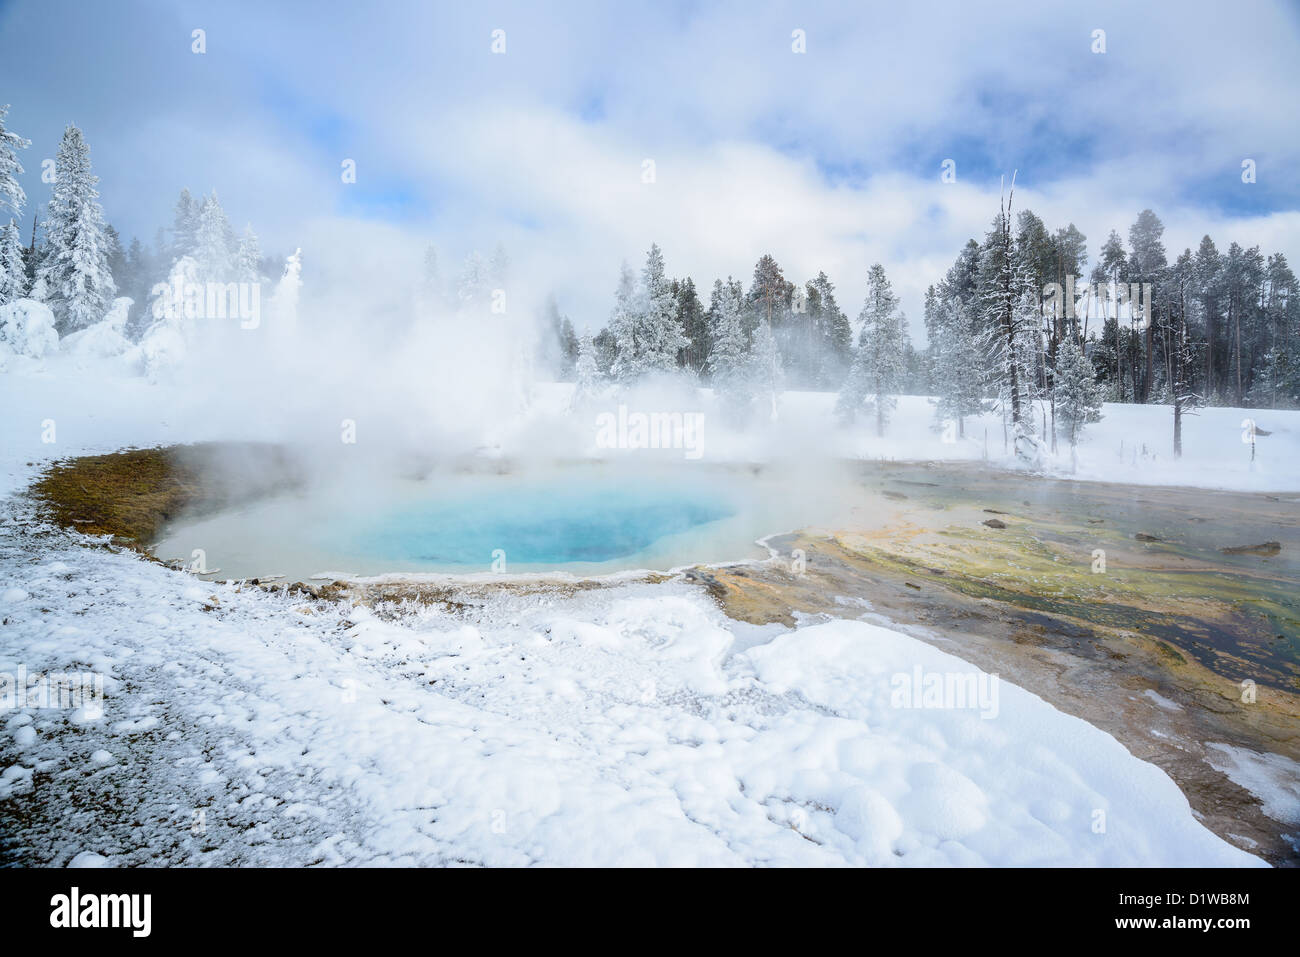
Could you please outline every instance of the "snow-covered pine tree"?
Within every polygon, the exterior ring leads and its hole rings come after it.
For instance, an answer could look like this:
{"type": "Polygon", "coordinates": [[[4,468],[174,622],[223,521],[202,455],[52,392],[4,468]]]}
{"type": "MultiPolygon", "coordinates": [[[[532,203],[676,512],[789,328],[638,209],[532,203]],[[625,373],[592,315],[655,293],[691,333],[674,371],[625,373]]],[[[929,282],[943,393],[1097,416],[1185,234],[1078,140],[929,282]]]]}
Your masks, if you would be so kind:
{"type": "Polygon", "coordinates": [[[103,318],[116,293],[116,287],[108,267],[104,218],[95,185],[99,179],[92,174],[88,147],[79,129],[71,125],[65,129],[55,160],[56,181],[53,186],[44,227],[46,246],[38,272],[38,280],[43,283],[47,302],[54,314],[61,336],[82,329],[103,318]]]}
{"type": "Polygon", "coordinates": [[[257,236],[250,225],[247,225],[238,245],[235,260],[235,279],[240,282],[253,283],[261,282],[261,257],[260,244],[257,236]]]}
{"type": "Polygon", "coordinates": [[[230,281],[234,270],[234,252],[229,245],[230,225],[214,190],[203,202],[200,208],[195,239],[196,247],[195,257],[200,271],[201,281],[223,283],[230,281]]]}
{"type": "Polygon", "coordinates": [[[598,368],[595,346],[591,335],[583,335],[579,341],[575,366],[576,380],[571,402],[571,409],[580,410],[590,404],[599,394],[601,387],[601,375],[598,368]]]}
{"type": "Polygon", "coordinates": [[[689,342],[679,359],[679,364],[697,374],[706,367],[709,347],[707,319],[692,278],[688,277],[672,284],[677,311],[676,324],[689,342]]]}
{"type": "Polygon", "coordinates": [[[708,361],[708,368],[715,396],[725,419],[734,424],[743,425],[748,417],[754,395],[751,377],[751,365],[743,319],[744,303],[743,290],[740,284],[728,277],[727,281],[716,280],[713,288],[709,313],[712,323],[710,338],[712,345],[708,361]]]}
{"type": "Polygon", "coordinates": [[[848,318],[839,307],[834,295],[834,285],[822,270],[815,279],[806,284],[806,290],[808,307],[815,317],[817,340],[817,384],[826,388],[837,388],[845,379],[853,354],[853,341],[852,328],[848,318]]]}
{"type": "Polygon", "coordinates": [[[678,356],[689,344],[678,323],[677,309],[670,282],[666,275],[663,256],[658,244],[652,244],[642,271],[641,286],[640,334],[638,338],[638,363],[643,373],[676,371],[678,356]]]}
{"type": "Polygon", "coordinates": [[[565,379],[576,372],[576,364],[580,347],[579,340],[571,320],[566,315],[561,321],[559,333],[559,338],[561,346],[562,368],[562,374],[565,379]]]}
{"type": "Polygon", "coordinates": [[[127,280],[127,271],[126,254],[116,229],[110,224],[105,226],[105,254],[109,270],[116,286],[120,290],[124,288],[127,280]]]}
{"type": "Polygon", "coordinates": [[[611,378],[620,383],[628,383],[636,378],[640,371],[636,363],[637,349],[637,308],[635,293],[635,275],[625,260],[620,267],[620,276],[615,295],[615,303],[608,325],[609,338],[613,347],[613,356],[610,367],[611,378]]]}
{"type": "MultiPolygon", "coordinates": [[[[1103,309],[1103,339],[1113,335],[1111,344],[1114,361],[1113,378],[1114,400],[1121,402],[1127,401],[1124,366],[1124,356],[1129,347],[1121,324],[1118,295],[1105,294],[1100,298],[1103,309]],[[1109,315],[1112,301],[1115,305],[1115,314],[1113,318],[1109,315]]],[[[1127,261],[1122,241],[1118,233],[1112,229],[1099,252],[1099,258],[1092,272],[1092,282],[1099,287],[1107,286],[1116,290],[1125,276],[1127,261]]]]}
{"type": "Polygon", "coordinates": [[[0,230],[0,305],[5,305],[25,296],[27,291],[27,280],[24,255],[20,232],[16,222],[11,218],[8,224],[0,230]]]}
{"type": "Polygon", "coordinates": [[[183,188],[174,209],[174,214],[170,254],[173,261],[183,256],[194,256],[196,251],[200,207],[187,188],[183,188]]]}
{"type": "Polygon", "coordinates": [[[889,418],[896,405],[905,370],[905,319],[898,307],[899,302],[881,264],[874,264],[869,271],[867,297],[859,317],[861,328],[858,347],[847,381],[837,400],[836,411],[843,421],[852,422],[869,402],[874,410],[878,435],[883,436],[889,418]]]}
{"type": "Polygon", "coordinates": [[[947,293],[947,284],[942,282],[938,290],[931,288],[927,295],[927,311],[933,379],[937,395],[936,416],[940,421],[951,420],[956,424],[956,438],[964,438],[964,419],[984,412],[984,357],[957,295],[947,293]]]}
{"type": "Polygon", "coordinates": [[[1101,417],[1102,389],[1097,383],[1094,367],[1072,335],[1059,345],[1054,386],[1057,426],[1062,435],[1069,443],[1073,460],[1079,436],[1086,424],[1099,421],[1101,417]]]}
{"type": "Polygon", "coordinates": [[[616,340],[618,350],[613,372],[616,379],[623,383],[634,381],[649,373],[676,371],[678,354],[690,344],[678,325],[677,310],[671,284],[666,275],[662,253],[656,244],[652,244],[642,271],[640,286],[632,294],[628,289],[628,273],[625,265],[610,326],[616,340]]]}
{"type": "Polygon", "coordinates": [[[1009,416],[1016,456],[1024,461],[1038,461],[1032,402],[1032,370],[1038,315],[1035,295],[1027,286],[1011,230],[1011,212],[1014,189],[1014,175],[1009,197],[1003,202],[981,249],[979,268],[979,294],[983,312],[983,331],[988,353],[993,360],[999,400],[1005,422],[1009,416]]]}
{"type": "Polygon", "coordinates": [[[560,312],[554,294],[548,296],[544,309],[544,329],[539,337],[536,360],[543,370],[558,381],[566,381],[573,375],[579,348],[579,343],[570,320],[560,312]]]}
{"type": "Polygon", "coordinates": [[[26,202],[25,193],[17,178],[25,171],[18,159],[16,150],[30,147],[30,141],[6,128],[6,119],[9,108],[8,104],[0,105],[0,212],[8,210],[15,219],[19,219],[26,202]]]}

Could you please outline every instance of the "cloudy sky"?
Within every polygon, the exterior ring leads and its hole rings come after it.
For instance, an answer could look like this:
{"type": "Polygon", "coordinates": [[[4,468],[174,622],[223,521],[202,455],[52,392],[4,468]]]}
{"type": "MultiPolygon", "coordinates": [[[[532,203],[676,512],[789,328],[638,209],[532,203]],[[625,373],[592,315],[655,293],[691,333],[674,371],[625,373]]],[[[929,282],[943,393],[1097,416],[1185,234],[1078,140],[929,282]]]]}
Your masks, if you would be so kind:
{"type": "Polygon", "coordinates": [[[701,288],[730,273],[749,280],[756,258],[770,251],[797,282],[825,270],[840,289],[842,307],[856,316],[870,263],[881,261],[901,293],[919,341],[921,296],[971,236],[982,236],[997,208],[1000,177],[1018,169],[1016,200],[1056,227],[1076,222],[1094,254],[1112,227],[1124,234],[1140,210],[1151,206],[1167,224],[1166,245],[1179,250],[1209,232],[1223,249],[1233,240],[1300,261],[1300,6],[1281,2],[1047,3],[604,3],[80,2],[0,1],[0,102],[12,103],[8,125],[34,142],[23,157],[29,201],[45,203],[39,160],[53,156],[64,125],[75,122],[87,135],[108,219],[125,235],[152,241],[182,188],[217,191],[237,228],[251,222],[270,252],[303,247],[306,282],[315,270],[363,283],[388,281],[393,261],[414,269],[425,244],[434,242],[449,273],[473,247],[489,253],[499,240],[538,288],[552,287],[581,329],[604,323],[623,258],[638,266],[652,240],[662,245],[671,275],[692,275],[701,288]],[[1241,182],[1244,159],[1256,161],[1257,183],[1241,182]],[[357,183],[342,183],[343,160],[356,161],[357,183]],[[205,30],[206,54],[192,53],[193,30],[205,30]],[[505,30],[505,54],[492,53],[493,30],[505,30]],[[940,181],[944,160],[955,161],[956,183],[940,181]],[[806,53],[791,50],[794,30],[805,32],[806,53]],[[1105,53],[1093,53],[1094,30],[1105,30],[1105,53]],[[644,161],[654,160],[655,182],[643,183],[644,161]]]}

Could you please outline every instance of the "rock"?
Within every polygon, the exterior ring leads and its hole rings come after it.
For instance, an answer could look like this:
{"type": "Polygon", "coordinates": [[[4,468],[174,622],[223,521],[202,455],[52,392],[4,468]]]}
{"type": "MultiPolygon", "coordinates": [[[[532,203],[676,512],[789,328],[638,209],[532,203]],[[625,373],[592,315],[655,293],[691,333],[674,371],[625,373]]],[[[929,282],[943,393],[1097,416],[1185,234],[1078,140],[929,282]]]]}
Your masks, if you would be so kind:
{"type": "Polygon", "coordinates": [[[982,510],[987,513],[998,515],[1009,514],[1000,510],[990,508],[986,508],[982,510]]]}
{"type": "Polygon", "coordinates": [[[905,494],[893,491],[886,490],[881,493],[885,497],[894,500],[904,500],[908,498],[905,494]]]}
{"type": "Polygon", "coordinates": [[[1272,556],[1278,554],[1281,549],[1281,542],[1272,541],[1254,545],[1247,546],[1225,547],[1220,549],[1221,553],[1228,555],[1243,555],[1250,554],[1264,556],[1272,556]]]}
{"type": "Polygon", "coordinates": [[[1138,533],[1134,536],[1137,541],[1144,542],[1160,542],[1162,539],[1147,533],[1138,533]]]}
{"type": "Polygon", "coordinates": [[[1005,523],[997,519],[987,519],[989,520],[984,520],[982,524],[991,528],[1000,529],[1004,529],[1007,527],[1005,523]]]}

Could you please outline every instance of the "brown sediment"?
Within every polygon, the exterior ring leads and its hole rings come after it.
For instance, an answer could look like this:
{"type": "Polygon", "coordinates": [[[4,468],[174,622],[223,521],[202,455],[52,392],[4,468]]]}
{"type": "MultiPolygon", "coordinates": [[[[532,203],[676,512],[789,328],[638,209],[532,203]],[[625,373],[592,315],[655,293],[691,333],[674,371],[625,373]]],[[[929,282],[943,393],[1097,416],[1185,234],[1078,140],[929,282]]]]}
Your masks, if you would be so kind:
{"type": "Polygon", "coordinates": [[[85,456],[56,463],[30,488],[45,515],[58,524],[92,535],[111,535],[116,543],[142,550],[153,539],[162,523],[196,500],[202,493],[202,477],[175,455],[172,449],[155,448],[128,450],[105,455],[85,456]]]}
{"type": "Polygon", "coordinates": [[[255,443],[200,443],[200,444],[125,450],[108,454],[72,458],[56,462],[28,489],[42,515],[55,523],[89,535],[109,535],[115,543],[146,554],[165,523],[181,515],[211,511],[299,483],[301,478],[284,448],[275,445],[255,443]]]}
{"type": "Polygon", "coordinates": [[[1277,542],[1267,542],[1261,544],[1246,546],[1225,547],[1219,550],[1225,555],[1243,555],[1250,554],[1268,557],[1276,555],[1281,551],[1281,544],[1277,542]]]}

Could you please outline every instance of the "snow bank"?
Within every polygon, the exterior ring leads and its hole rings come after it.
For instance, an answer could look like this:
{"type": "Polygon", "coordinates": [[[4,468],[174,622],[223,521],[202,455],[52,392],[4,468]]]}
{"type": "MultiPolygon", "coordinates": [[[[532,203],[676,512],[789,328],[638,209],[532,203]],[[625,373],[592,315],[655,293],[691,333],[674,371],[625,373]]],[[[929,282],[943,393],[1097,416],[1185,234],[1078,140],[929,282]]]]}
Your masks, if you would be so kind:
{"type": "Polygon", "coordinates": [[[135,372],[139,359],[139,350],[123,333],[134,301],[126,296],[115,299],[111,309],[102,321],[65,337],[60,344],[61,351],[75,361],[80,369],[89,373],[91,364],[98,360],[120,360],[119,371],[125,374],[135,372]]]}
{"type": "Polygon", "coordinates": [[[19,299],[0,307],[0,337],[14,354],[39,359],[55,352],[60,344],[52,311],[44,303],[31,299],[19,299]]]}

